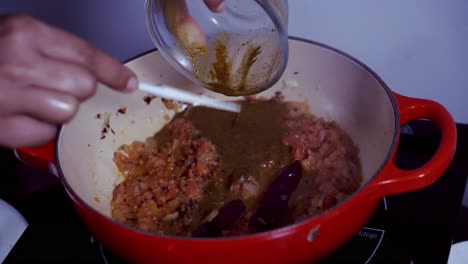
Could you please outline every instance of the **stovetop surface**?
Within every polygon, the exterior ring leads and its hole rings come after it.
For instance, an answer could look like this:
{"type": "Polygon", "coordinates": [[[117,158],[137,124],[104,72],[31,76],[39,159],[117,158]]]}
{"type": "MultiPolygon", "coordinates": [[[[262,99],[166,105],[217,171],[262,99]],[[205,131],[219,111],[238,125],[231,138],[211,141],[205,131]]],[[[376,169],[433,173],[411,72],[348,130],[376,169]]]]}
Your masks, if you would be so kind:
{"type": "MultiPolygon", "coordinates": [[[[466,211],[460,212],[460,205],[464,190],[468,173],[468,125],[458,125],[458,144],[456,156],[450,167],[438,181],[429,187],[422,190],[393,196],[385,197],[372,218],[348,244],[327,259],[325,263],[446,263],[452,242],[468,239],[468,227],[460,223],[468,220],[466,211]]],[[[5,260],[4,264],[21,262],[100,263],[124,263],[94,240],[73,209],[71,203],[57,178],[47,173],[39,171],[16,160],[9,150],[1,150],[0,156],[1,160],[0,169],[4,174],[0,179],[0,197],[15,207],[29,221],[29,226],[5,260]]],[[[433,127],[431,123],[424,121],[417,121],[410,124],[402,133],[396,160],[398,166],[405,169],[418,167],[429,159],[437,147],[440,137],[438,130],[433,127]]]]}

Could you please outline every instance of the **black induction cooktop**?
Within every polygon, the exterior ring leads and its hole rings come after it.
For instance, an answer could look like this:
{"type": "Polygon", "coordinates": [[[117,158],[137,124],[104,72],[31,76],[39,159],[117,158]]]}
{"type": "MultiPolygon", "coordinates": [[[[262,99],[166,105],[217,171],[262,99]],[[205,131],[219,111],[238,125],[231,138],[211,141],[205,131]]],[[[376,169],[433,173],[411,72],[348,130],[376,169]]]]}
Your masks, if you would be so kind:
{"type": "MultiPolygon", "coordinates": [[[[466,212],[462,210],[460,206],[468,174],[468,125],[458,124],[458,144],[455,158],[450,167],[438,181],[429,187],[422,190],[384,198],[372,218],[356,235],[350,242],[323,262],[325,263],[446,263],[452,242],[468,239],[468,227],[461,223],[468,220],[466,212]]],[[[1,161],[0,196],[19,210],[30,224],[5,260],[4,264],[23,262],[37,263],[41,262],[78,263],[124,263],[103,247],[91,235],[78,217],[57,178],[17,161],[9,150],[2,150],[0,154],[1,161]]],[[[439,131],[428,121],[415,121],[405,126],[402,132],[396,162],[399,167],[406,169],[418,167],[429,159],[439,144],[440,136],[439,131]]]]}

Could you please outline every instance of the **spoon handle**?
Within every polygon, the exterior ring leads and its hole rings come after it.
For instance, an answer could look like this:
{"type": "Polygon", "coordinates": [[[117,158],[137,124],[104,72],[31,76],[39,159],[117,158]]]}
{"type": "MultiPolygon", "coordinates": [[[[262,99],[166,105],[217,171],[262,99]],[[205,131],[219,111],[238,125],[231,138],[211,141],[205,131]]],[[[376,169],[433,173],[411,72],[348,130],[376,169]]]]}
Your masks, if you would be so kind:
{"type": "Polygon", "coordinates": [[[164,85],[153,85],[146,83],[140,83],[139,90],[152,94],[159,97],[171,100],[177,101],[194,105],[199,105],[212,108],[233,112],[240,112],[240,104],[233,102],[217,100],[209,97],[192,93],[176,88],[164,85]]]}

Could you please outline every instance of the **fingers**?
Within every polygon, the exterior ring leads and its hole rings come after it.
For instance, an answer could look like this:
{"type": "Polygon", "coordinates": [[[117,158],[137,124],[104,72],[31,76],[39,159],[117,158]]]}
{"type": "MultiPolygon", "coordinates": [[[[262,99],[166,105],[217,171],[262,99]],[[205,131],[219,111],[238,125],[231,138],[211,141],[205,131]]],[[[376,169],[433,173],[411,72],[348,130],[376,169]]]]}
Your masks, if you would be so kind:
{"type": "Polygon", "coordinates": [[[34,146],[46,143],[56,136],[56,124],[67,123],[76,113],[80,102],[93,95],[96,90],[97,83],[100,82],[112,88],[123,91],[137,90],[138,82],[134,73],[120,63],[91,45],[70,34],[26,16],[0,16],[0,145],[9,147],[34,146]]]}
{"type": "Polygon", "coordinates": [[[164,12],[165,20],[170,31],[175,30],[178,25],[180,25],[181,21],[185,19],[187,17],[189,17],[189,12],[185,0],[172,0],[168,1],[165,1],[164,6],[164,12]]]}
{"type": "Polygon", "coordinates": [[[35,64],[26,69],[20,71],[21,75],[17,73],[16,79],[22,78],[25,82],[27,86],[41,87],[73,96],[80,100],[83,100],[88,98],[95,94],[97,83],[96,76],[86,69],[76,64],[43,58],[36,60],[35,64]]]}
{"type": "Polygon", "coordinates": [[[58,129],[53,125],[42,122],[30,117],[22,115],[15,116],[0,117],[0,126],[2,130],[0,134],[0,145],[11,148],[26,147],[33,147],[43,145],[55,138],[58,129]]]}
{"type": "Polygon", "coordinates": [[[224,1],[222,0],[204,0],[205,3],[209,9],[213,12],[222,12],[224,10],[225,6],[224,1]]]}
{"type": "Polygon", "coordinates": [[[77,113],[79,102],[74,96],[48,89],[36,87],[27,87],[29,88],[17,89],[8,89],[0,94],[0,117],[10,116],[25,115],[31,116],[38,120],[51,124],[59,124],[68,122],[77,113]]]}
{"type": "Polygon", "coordinates": [[[177,29],[175,33],[177,39],[178,39],[179,43],[183,48],[187,52],[196,54],[199,50],[206,50],[207,43],[206,39],[205,34],[201,28],[191,17],[187,17],[187,18],[183,20],[177,29]]]}
{"type": "Polygon", "coordinates": [[[164,12],[165,18],[168,28],[175,37],[178,43],[185,52],[197,54],[196,53],[201,50],[206,50],[206,39],[205,34],[200,26],[189,14],[185,0],[173,0],[165,2],[164,12]]]}
{"type": "Polygon", "coordinates": [[[101,82],[112,88],[122,91],[132,91],[137,89],[138,83],[136,76],[132,71],[122,64],[108,55],[84,41],[68,33],[57,28],[49,27],[44,27],[43,32],[39,38],[40,43],[39,47],[42,54],[47,58],[63,61],[76,64],[86,68],[96,77],[97,81],[101,82]]]}

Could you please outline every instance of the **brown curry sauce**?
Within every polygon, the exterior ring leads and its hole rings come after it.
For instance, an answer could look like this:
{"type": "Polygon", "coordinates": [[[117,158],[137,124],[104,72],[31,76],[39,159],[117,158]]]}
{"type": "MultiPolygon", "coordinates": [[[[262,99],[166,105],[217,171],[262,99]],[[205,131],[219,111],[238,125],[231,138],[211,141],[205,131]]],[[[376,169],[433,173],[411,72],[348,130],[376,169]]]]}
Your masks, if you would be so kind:
{"type": "MultiPolygon", "coordinates": [[[[212,182],[218,183],[210,186],[205,191],[201,207],[206,209],[205,213],[223,204],[227,200],[241,198],[234,195],[229,191],[229,187],[243,176],[247,177],[251,176],[255,178],[260,188],[259,192],[271,182],[276,173],[291,160],[289,148],[281,143],[286,129],[280,123],[280,119],[286,110],[285,105],[274,101],[268,101],[252,103],[243,100],[241,112],[237,114],[203,107],[193,107],[184,112],[178,114],[174,118],[181,117],[189,121],[200,131],[202,136],[206,138],[216,146],[216,150],[220,158],[220,166],[212,178],[220,179],[212,182]]],[[[155,135],[157,140],[163,142],[168,136],[163,130],[155,135]]],[[[244,201],[249,209],[253,207],[255,200],[244,201]]]]}
{"type": "MultiPolygon", "coordinates": [[[[248,229],[248,222],[258,207],[260,201],[282,169],[296,160],[302,163],[302,177],[289,199],[289,204],[283,225],[296,222],[321,212],[340,202],[359,188],[362,178],[358,149],[347,134],[335,122],[329,122],[305,112],[304,105],[291,104],[273,99],[269,100],[250,100],[242,101],[241,113],[234,113],[197,106],[188,108],[182,112],[177,113],[172,121],[152,137],[152,143],[137,142],[127,148],[128,158],[119,154],[113,158],[121,172],[128,175],[140,175],[130,177],[115,189],[112,205],[113,217],[120,221],[136,227],[160,233],[187,236],[219,210],[232,201],[240,200],[246,205],[246,212],[230,229],[223,232],[222,236],[228,236],[252,233],[248,229]],[[197,198],[193,200],[182,185],[186,180],[195,179],[175,166],[169,176],[177,184],[170,187],[181,192],[172,198],[187,203],[182,211],[168,208],[174,200],[158,201],[162,198],[153,191],[135,192],[133,187],[150,184],[154,190],[160,188],[159,172],[154,170],[150,155],[158,156],[162,148],[153,146],[174,146],[174,136],[171,132],[171,125],[174,120],[183,120],[191,125],[197,136],[214,147],[213,152],[216,157],[216,165],[210,173],[203,176],[203,185],[199,185],[197,198]],[[138,205],[131,201],[141,200],[142,195],[152,198],[157,205],[151,209],[138,209],[148,201],[138,205]],[[251,179],[255,187],[252,195],[246,195],[242,186],[246,179],[251,179]],[[143,226],[139,220],[144,220],[143,226]]],[[[197,164],[203,156],[194,158],[197,164]]],[[[161,160],[157,162],[171,163],[170,160],[161,160]]],[[[179,156],[180,161],[186,163],[186,160],[179,156]]],[[[198,149],[193,149],[191,153],[197,153],[198,149]]]]}

